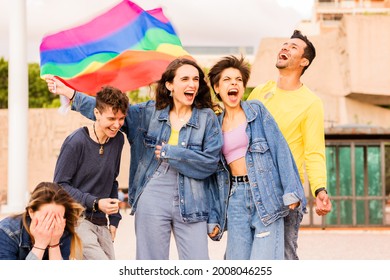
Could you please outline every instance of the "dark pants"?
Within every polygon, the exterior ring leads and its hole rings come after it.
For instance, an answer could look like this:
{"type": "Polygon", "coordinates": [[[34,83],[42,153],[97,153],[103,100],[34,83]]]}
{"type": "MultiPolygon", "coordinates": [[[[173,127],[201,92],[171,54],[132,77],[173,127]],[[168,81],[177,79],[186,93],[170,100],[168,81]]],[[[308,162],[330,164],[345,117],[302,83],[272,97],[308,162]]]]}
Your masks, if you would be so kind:
{"type": "Polygon", "coordinates": [[[299,260],[299,258],[297,254],[297,250],[298,244],[297,245],[299,228],[303,218],[303,215],[301,207],[299,207],[290,212],[289,215],[284,218],[284,231],[285,253],[285,259],[288,260],[299,260]]]}

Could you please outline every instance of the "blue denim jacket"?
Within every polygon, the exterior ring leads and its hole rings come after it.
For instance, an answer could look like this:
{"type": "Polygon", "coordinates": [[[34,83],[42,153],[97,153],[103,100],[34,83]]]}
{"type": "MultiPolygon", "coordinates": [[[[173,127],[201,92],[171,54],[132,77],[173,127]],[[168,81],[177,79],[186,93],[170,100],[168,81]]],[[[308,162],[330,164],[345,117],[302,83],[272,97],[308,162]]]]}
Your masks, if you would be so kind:
{"type": "MultiPolygon", "coordinates": [[[[22,215],[11,217],[7,217],[0,221],[0,260],[38,260],[34,253],[31,252],[33,245],[30,236],[27,232],[23,225],[22,220],[22,215]]],[[[71,236],[66,230],[60,240],[60,248],[63,259],[69,259],[70,252],[71,236]]],[[[48,259],[48,249],[44,254],[43,259],[48,259]]],[[[30,224],[31,221],[28,217],[27,223],[30,224]]]]}
{"type": "MultiPolygon", "coordinates": [[[[302,209],[306,213],[306,199],[297,168],[293,157],[286,141],[279,129],[275,121],[263,104],[256,100],[250,101],[242,101],[241,104],[246,116],[248,124],[246,130],[249,142],[245,158],[252,193],[258,214],[265,226],[280,218],[288,215],[289,211],[288,205],[300,201],[302,209]]],[[[218,184],[218,193],[213,193],[214,199],[217,203],[212,206],[212,212],[210,216],[211,222],[217,223],[221,229],[218,235],[214,240],[218,240],[222,238],[223,233],[226,228],[226,216],[229,192],[230,188],[230,175],[228,166],[221,152],[221,159],[218,165],[217,172],[208,180],[211,185],[218,184]]],[[[223,113],[218,117],[221,124],[223,117],[223,113]]]]}
{"type": "MultiPolygon", "coordinates": [[[[123,126],[121,130],[126,134],[131,147],[131,153],[128,200],[132,209],[131,214],[135,213],[138,200],[148,182],[157,169],[162,160],[166,161],[170,166],[178,171],[180,211],[183,221],[188,222],[206,221],[209,215],[211,203],[209,185],[205,179],[216,171],[222,144],[222,135],[219,122],[214,112],[210,109],[199,109],[193,108],[192,115],[188,123],[179,131],[179,141],[177,146],[165,144],[161,151],[161,159],[157,160],[155,153],[155,146],[168,142],[171,132],[169,117],[170,107],[157,111],[153,100],[143,103],[130,106],[123,126]]],[[[87,118],[94,119],[93,109],[95,105],[95,98],[76,92],[71,109],[81,112],[87,118]]]]}

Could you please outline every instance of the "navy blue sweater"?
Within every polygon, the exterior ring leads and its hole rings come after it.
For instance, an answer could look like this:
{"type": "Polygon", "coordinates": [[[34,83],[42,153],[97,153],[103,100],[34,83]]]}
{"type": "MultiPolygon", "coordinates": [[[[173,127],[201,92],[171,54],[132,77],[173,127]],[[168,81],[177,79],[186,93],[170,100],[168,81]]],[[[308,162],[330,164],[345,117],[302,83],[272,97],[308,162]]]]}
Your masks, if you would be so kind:
{"type": "MultiPolygon", "coordinates": [[[[113,138],[110,138],[108,142],[104,145],[104,154],[99,154],[100,145],[91,139],[86,128],[80,128],[68,136],[62,145],[55,169],[54,176],[54,181],[61,185],[71,196],[86,208],[86,215],[91,215],[94,200],[98,198],[118,198],[118,185],[117,178],[120,168],[121,153],[123,148],[124,140],[124,135],[120,132],[113,138]]],[[[117,227],[122,216],[118,213],[109,216],[110,225],[117,227]]],[[[97,218],[105,218],[105,213],[99,211],[92,214],[97,218]]]]}

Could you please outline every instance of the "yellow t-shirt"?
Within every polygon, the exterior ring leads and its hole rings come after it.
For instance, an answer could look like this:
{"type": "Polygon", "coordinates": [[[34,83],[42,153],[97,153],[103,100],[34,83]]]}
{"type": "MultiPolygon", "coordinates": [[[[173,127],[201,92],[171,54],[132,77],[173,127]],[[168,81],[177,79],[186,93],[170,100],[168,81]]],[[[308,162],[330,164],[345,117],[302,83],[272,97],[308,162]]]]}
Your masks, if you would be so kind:
{"type": "Polygon", "coordinates": [[[273,116],[286,140],[292,153],[299,171],[302,183],[304,183],[304,163],[313,197],[316,189],[326,186],[326,171],[325,150],[324,127],[324,114],[322,100],[317,96],[308,88],[304,85],[297,90],[291,91],[287,91],[277,88],[276,81],[270,81],[265,84],[257,87],[249,95],[248,100],[257,99],[263,103],[273,116]]]}
{"type": "Polygon", "coordinates": [[[168,139],[168,144],[173,145],[178,145],[179,137],[179,130],[174,130],[176,129],[171,128],[171,132],[169,140],[168,139]]]}

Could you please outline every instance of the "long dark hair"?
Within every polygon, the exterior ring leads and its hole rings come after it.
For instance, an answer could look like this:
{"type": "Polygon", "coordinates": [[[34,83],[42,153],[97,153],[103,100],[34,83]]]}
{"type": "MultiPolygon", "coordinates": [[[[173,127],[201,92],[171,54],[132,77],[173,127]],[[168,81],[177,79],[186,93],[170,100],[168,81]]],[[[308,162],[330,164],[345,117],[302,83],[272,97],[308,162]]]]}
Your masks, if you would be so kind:
{"type": "Polygon", "coordinates": [[[173,99],[170,95],[170,91],[166,87],[166,82],[172,83],[175,76],[178,68],[185,65],[191,65],[197,69],[199,73],[199,86],[197,94],[194,100],[193,107],[200,108],[212,108],[213,105],[211,97],[210,90],[205,79],[205,75],[203,71],[196,62],[186,58],[177,58],[170,63],[167,67],[161,78],[157,83],[156,92],[156,108],[160,110],[165,108],[168,106],[173,107],[173,99]]]}

